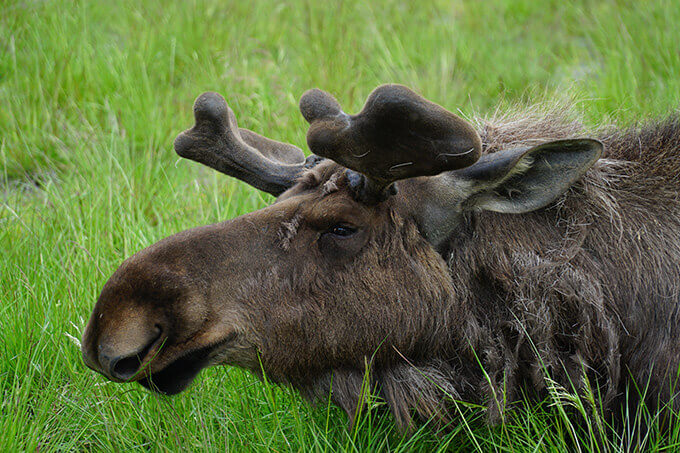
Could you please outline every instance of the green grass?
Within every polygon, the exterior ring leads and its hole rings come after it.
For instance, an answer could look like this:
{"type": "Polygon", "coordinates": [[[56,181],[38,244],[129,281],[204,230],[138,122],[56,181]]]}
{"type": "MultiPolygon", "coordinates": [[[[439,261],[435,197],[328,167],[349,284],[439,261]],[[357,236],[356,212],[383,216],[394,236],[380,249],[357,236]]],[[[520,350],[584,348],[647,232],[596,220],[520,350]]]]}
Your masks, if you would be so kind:
{"type": "MultiPolygon", "coordinates": [[[[411,438],[401,437],[380,410],[369,411],[353,431],[346,430],[346,418],[338,408],[322,404],[312,408],[289,389],[274,387],[234,368],[216,368],[204,372],[190,390],[174,398],[157,397],[136,386],[111,384],[83,367],[76,340],[104,282],[127,255],[187,227],[219,221],[265,206],[272,198],[233,180],[176,157],[171,147],[175,134],[192,123],[191,108],[195,96],[208,89],[224,93],[243,125],[276,139],[304,145],[306,126],[296,107],[301,92],[314,86],[333,92],[349,111],[357,111],[372,88],[387,81],[407,84],[434,101],[466,115],[491,112],[498,106],[559,100],[567,93],[581,100],[577,106],[589,124],[664,115],[680,108],[680,9],[671,1],[544,1],[526,0],[336,3],[307,0],[242,2],[230,1],[4,1],[0,3],[0,383],[0,450],[237,450],[370,450],[431,451],[437,449],[496,451],[593,450],[587,426],[577,431],[561,410],[569,396],[557,390],[552,400],[513,411],[503,426],[488,428],[479,409],[461,408],[464,419],[449,432],[437,434],[426,425],[411,438]]],[[[652,431],[646,445],[650,449],[680,449],[678,429],[662,435],[652,431]]]]}

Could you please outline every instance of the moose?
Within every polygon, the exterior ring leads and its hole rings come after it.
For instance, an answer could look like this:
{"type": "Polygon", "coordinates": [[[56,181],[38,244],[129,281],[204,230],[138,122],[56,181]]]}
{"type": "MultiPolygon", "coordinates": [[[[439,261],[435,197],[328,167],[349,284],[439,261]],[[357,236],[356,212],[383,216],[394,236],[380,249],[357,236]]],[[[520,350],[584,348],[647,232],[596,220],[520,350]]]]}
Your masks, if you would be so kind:
{"type": "Polygon", "coordinates": [[[346,114],[332,95],[314,88],[301,96],[300,111],[310,125],[307,135],[309,158],[298,147],[273,140],[237,126],[235,115],[221,95],[211,92],[200,95],[194,103],[195,125],[176,137],[175,152],[278,197],[272,205],[224,222],[179,232],[128,257],[104,285],[82,337],[84,363],[114,382],[134,382],[168,396],[183,391],[203,368],[220,364],[242,367],[279,384],[292,386],[310,400],[329,397],[354,420],[368,381],[405,432],[422,420],[452,421],[455,400],[483,404],[490,424],[501,420],[509,405],[527,395],[539,398],[556,385],[579,392],[591,389],[601,398],[603,412],[619,414],[625,404],[646,404],[652,408],[680,410],[676,389],[680,357],[680,122],[675,118],[618,129],[610,126],[587,133],[580,123],[557,113],[504,118],[493,122],[467,121],[401,85],[381,85],[371,93],[359,114],[346,114]]]}

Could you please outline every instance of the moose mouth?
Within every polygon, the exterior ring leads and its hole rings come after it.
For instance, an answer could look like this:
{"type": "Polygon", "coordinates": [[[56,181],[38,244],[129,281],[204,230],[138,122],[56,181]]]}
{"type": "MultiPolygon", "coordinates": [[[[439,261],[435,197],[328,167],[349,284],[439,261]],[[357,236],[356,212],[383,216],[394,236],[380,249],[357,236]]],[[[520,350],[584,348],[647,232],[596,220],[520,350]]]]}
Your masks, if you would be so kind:
{"type": "Polygon", "coordinates": [[[174,395],[180,393],[188,387],[202,369],[210,365],[215,352],[226,344],[232,341],[237,336],[233,333],[224,339],[205,347],[190,352],[184,355],[172,362],[160,371],[154,372],[143,378],[137,381],[142,386],[152,391],[166,395],[174,395]]]}

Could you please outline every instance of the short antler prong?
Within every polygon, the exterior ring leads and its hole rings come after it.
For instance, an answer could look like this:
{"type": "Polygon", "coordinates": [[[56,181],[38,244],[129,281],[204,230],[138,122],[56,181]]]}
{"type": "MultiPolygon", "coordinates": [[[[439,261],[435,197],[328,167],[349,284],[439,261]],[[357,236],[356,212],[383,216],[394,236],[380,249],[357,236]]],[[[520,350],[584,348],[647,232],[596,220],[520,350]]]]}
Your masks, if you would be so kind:
{"type": "Polygon", "coordinates": [[[292,145],[272,140],[246,129],[238,128],[235,116],[222,96],[213,92],[207,92],[199,96],[194,103],[195,126],[178,135],[174,145],[176,152],[181,156],[198,162],[224,173],[242,180],[259,189],[276,195],[280,194],[293,184],[299,172],[305,167],[305,157],[303,151],[292,145]]]}

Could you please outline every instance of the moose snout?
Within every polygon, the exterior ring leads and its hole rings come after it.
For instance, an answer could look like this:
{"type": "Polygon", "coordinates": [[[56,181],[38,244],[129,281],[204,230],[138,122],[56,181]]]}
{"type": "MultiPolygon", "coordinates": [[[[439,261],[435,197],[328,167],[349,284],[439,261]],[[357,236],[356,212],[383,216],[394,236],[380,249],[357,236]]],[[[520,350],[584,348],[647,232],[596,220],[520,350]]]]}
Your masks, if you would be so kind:
{"type": "Polygon", "coordinates": [[[117,350],[115,346],[109,343],[100,343],[97,348],[98,350],[98,360],[104,374],[117,380],[127,381],[135,377],[138,373],[143,364],[147,363],[150,354],[160,339],[162,332],[160,326],[156,325],[151,330],[152,339],[145,344],[139,345],[137,349],[131,352],[127,351],[122,352],[117,350]]]}
{"type": "Polygon", "coordinates": [[[87,326],[83,337],[81,350],[85,364],[94,370],[115,381],[129,381],[142,374],[143,368],[147,367],[160,350],[164,331],[161,325],[153,323],[149,325],[125,326],[126,328],[98,335],[94,333],[91,324],[87,326]]]}

